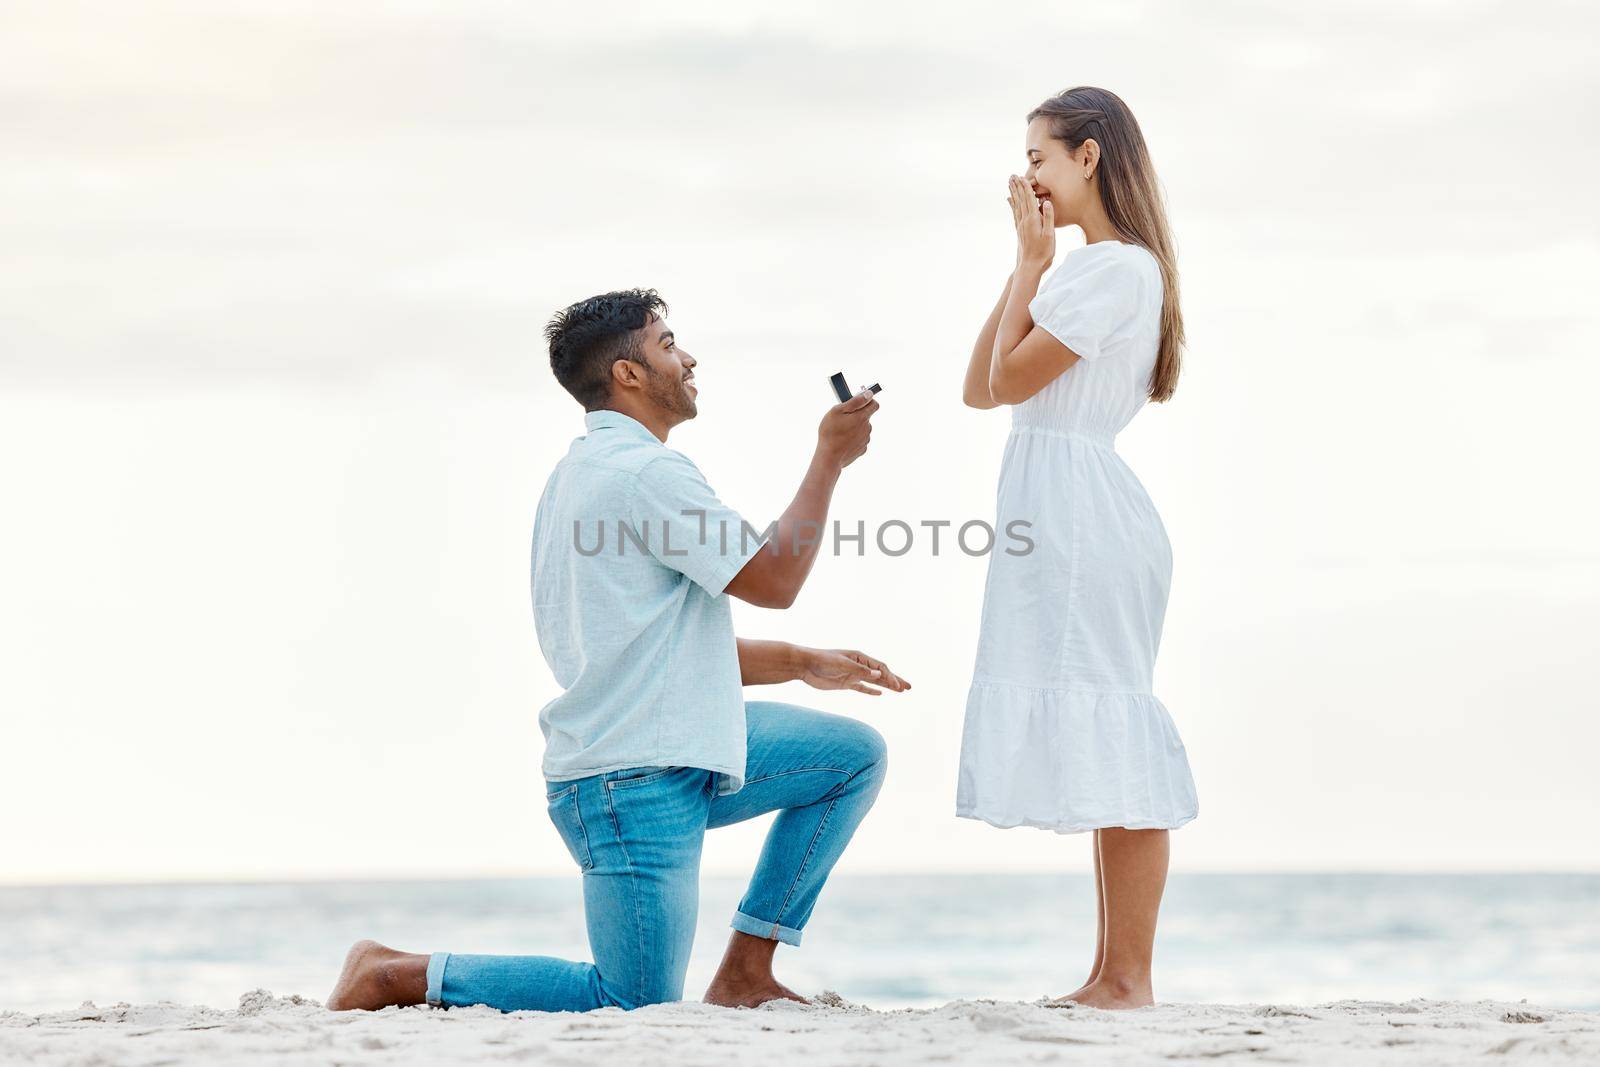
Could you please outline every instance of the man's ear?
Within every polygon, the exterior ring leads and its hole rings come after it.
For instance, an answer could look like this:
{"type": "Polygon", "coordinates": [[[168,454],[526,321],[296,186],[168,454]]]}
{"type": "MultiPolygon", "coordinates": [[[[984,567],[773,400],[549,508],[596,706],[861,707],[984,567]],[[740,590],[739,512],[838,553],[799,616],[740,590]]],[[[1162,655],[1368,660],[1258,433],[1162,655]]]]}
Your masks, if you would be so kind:
{"type": "Polygon", "coordinates": [[[611,374],[614,387],[623,388],[640,388],[643,384],[643,368],[637,363],[628,359],[615,359],[611,365],[611,374]]]}

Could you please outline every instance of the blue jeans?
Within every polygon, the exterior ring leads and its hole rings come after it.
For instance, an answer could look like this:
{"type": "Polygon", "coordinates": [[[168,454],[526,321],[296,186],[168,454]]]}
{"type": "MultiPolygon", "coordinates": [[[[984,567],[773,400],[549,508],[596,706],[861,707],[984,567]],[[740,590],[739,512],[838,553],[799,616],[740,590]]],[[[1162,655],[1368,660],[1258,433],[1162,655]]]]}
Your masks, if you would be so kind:
{"type": "Polygon", "coordinates": [[[886,766],[885,742],[873,728],[855,720],[776,702],[747,702],[747,781],[739,792],[716,797],[714,773],[688,767],[638,768],[548,784],[549,814],[583,874],[586,918],[594,964],[545,957],[433,953],[427,968],[427,1003],[448,1006],[485,1004],[502,1010],[586,1011],[605,1006],[632,1007],[681,999],[698,912],[698,874],[704,831],[777,811],[749,888],[732,920],[733,929],[797,946],[821,888],[880,789],[886,766]]]}

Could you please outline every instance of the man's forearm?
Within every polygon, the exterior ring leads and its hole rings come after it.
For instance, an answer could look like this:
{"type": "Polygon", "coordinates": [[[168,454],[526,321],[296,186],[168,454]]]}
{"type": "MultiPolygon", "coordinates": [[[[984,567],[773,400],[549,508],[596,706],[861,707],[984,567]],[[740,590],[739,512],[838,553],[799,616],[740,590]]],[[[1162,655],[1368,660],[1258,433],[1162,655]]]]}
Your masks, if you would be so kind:
{"type": "Polygon", "coordinates": [[[742,685],[777,684],[802,677],[805,650],[788,642],[737,638],[737,643],[742,685]]]}
{"type": "Polygon", "coordinates": [[[767,528],[772,532],[766,543],[746,561],[724,591],[757,607],[784,609],[793,605],[825,540],[825,527],[832,495],[844,467],[866,452],[871,433],[870,419],[879,404],[869,389],[830,409],[819,424],[817,445],[798,489],[780,518],[767,528]]]}
{"type": "Polygon", "coordinates": [[[791,503],[778,521],[772,541],[761,550],[773,554],[773,575],[784,589],[798,592],[812,568],[823,540],[832,494],[839,480],[842,468],[838,462],[819,449],[815,454],[791,503]]]}

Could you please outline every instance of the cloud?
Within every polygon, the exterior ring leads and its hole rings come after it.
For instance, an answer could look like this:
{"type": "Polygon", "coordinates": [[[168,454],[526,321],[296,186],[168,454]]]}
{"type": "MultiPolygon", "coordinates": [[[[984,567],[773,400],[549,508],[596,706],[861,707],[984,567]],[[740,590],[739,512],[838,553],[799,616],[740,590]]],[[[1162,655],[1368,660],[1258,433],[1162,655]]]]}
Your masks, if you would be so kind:
{"type": "MultiPolygon", "coordinates": [[[[947,306],[971,286],[959,260],[1004,253],[998,188],[1016,159],[1020,113],[1045,93],[1076,80],[1113,84],[1138,106],[1172,200],[1191,291],[1236,292],[1238,278],[1293,279],[1274,303],[1280,315],[1313,320],[1327,303],[1370,303],[1373,278],[1345,268],[1365,256],[1379,273],[1416,273],[1508,243],[1533,255],[1577,230],[1593,243],[1595,210],[1585,188],[1600,148],[1571,132],[1595,125],[1597,69],[1568,9],[1487,6],[1467,29],[1454,8],[1374,6],[1149,5],[1031,12],[1028,35],[955,4],[921,8],[912,34],[899,11],[859,5],[813,12],[639,5],[616,23],[548,5],[406,4],[353,8],[244,3],[232,5],[41,5],[16,17],[0,50],[0,110],[8,121],[8,166],[0,181],[0,379],[75,386],[261,379],[316,383],[369,380],[397,366],[427,365],[497,383],[516,379],[550,309],[621,279],[730,293],[716,315],[727,330],[752,333],[793,302],[829,309],[836,339],[858,334],[888,307],[947,306]]],[[[1539,273],[1495,272],[1500,300],[1448,269],[1439,275],[1489,334],[1547,314],[1539,273]]],[[[1561,325],[1555,339],[1593,337],[1593,319],[1561,325]]]]}

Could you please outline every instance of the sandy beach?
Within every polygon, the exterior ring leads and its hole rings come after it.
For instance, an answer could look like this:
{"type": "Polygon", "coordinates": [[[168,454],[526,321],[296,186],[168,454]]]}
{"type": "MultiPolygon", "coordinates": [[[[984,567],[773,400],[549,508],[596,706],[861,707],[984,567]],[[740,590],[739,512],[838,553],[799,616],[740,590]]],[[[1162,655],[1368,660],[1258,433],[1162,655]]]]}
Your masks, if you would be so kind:
{"type": "Polygon", "coordinates": [[[936,1009],[876,1011],[823,992],[811,1006],[780,1002],[755,1010],[726,1010],[686,1002],[627,1012],[609,1009],[582,1015],[416,1007],[331,1014],[314,998],[255,990],[240,997],[239,1008],[227,1010],[174,1004],[94,1006],[37,1014],[0,1011],[0,1062],[56,1067],[113,1064],[315,1064],[592,1063],[742,1065],[803,1064],[807,1067],[941,1063],[998,1065],[1053,1063],[1181,1064],[1243,1059],[1295,1064],[1600,1063],[1600,1014],[1544,1009],[1524,1003],[1413,1000],[1404,1003],[1349,1000],[1311,1006],[1169,1004],[1124,1014],[985,1000],[952,1002],[936,1009]]]}

